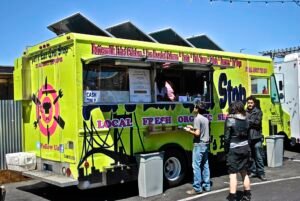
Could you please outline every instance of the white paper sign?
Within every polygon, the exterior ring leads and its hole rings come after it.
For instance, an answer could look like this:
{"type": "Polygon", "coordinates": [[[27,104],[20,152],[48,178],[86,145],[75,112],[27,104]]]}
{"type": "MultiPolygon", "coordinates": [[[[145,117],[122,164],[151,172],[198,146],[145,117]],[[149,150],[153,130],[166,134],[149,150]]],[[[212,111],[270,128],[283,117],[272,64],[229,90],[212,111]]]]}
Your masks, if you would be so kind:
{"type": "Polygon", "coordinates": [[[100,91],[92,90],[85,90],[84,93],[84,102],[87,103],[93,103],[100,102],[100,91]]]}
{"type": "Polygon", "coordinates": [[[151,89],[150,78],[150,74],[149,70],[145,69],[129,69],[129,78],[130,98],[130,102],[151,102],[151,89]]]}

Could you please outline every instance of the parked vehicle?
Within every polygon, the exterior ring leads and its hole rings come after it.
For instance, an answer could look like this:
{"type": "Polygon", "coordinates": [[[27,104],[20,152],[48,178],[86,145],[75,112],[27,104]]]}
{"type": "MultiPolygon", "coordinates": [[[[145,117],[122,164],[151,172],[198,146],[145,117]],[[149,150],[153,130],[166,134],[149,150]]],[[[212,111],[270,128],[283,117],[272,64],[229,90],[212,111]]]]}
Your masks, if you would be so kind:
{"type": "MultiPolygon", "coordinates": [[[[295,53],[286,55],[283,61],[275,64],[274,70],[276,79],[276,83],[278,87],[280,101],[283,109],[289,113],[290,117],[290,131],[291,135],[290,140],[290,143],[286,143],[286,146],[300,144],[300,117],[299,110],[300,106],[299,104],[300,98],[299,94],[300,80],[300,70],[299,72],[300,64],[300,53],[295,53]]],[[[286,138],[290,139],[288,138],[286,135],[286,138]]]]}
{"type": "Polygon", "coordinates": [[[68,33],[27,48],[22,56],[16,60],[14,74],[14,96],[16,101],[23,101],[23,129],[25,152],[35,153],[37,169],[25,171],[23,174],[61,187],[75,185],[82,189],[91,188],[136,180],[138,173],[137,154],[164,151],[164,171],[165,184],[172,186],[179,184],[186,175],[192,150],[192,136],[180,128],[193,122],[194,101],[199,99],[207,104],[209,111],[208,117],[211,122],[211,153],[217,161],[223,155],[224,123],[227,113],[228,106],[231,102],[240,100],[246,103],[246,96],[253,95],[259,99],[263,114],[263,134],[267,136],[279,131],[290,137],[289,116],[281,107],[273,73],[273,64],[271,59],[265,57],[171,45],[75,33],[68,33]],[[157,77],[162,77],[171,83],[176,97],[175,101],[158,100],[157,77]]]}

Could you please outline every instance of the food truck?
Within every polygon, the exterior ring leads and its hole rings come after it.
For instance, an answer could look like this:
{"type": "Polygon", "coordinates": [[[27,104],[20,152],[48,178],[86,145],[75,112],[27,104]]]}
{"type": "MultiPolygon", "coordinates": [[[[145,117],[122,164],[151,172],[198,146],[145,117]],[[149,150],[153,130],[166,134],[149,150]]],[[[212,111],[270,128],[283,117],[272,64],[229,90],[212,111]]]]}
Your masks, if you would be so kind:
{"type": "Polygon", "coordinates": [[[195,99],[205,103],[209,112],[206,116],[210,121],[211,146],[210,151],[213,159],[219,160],[224,153],[224,122],[228,113],[228,106],[234,101],[246,101],[246,96],[253,95],[260,101],[260,106],[263,112],[263,136],[275,134],[280,132],[290,136],[289,123],[290,117],[281,107],[276,84],[273,73],[273,64],[271,59],[265,57],[166,44],[76,33],[67,33],[27,48],[22,56],[15,61],[14,80],[14,97],[16,101],[22,101],[23,109],[23,136],[25,153],[34,153],[36,157],[34,168],[26,170],[22,174],[62,187],[76,185],[81,189],[86,189],[137,180],[138,176],[138,168],[137,155],[155,152],[164,152],[163,169],[164,183],[170,186],[178,185],[187,174],[191,163],[192,141],[193,136],[182,129],[186,125],[193,124],[194,115],[193,111],[195,99]],[[158,98],[157,77],[163,77],[171,83],[175,97],[172,101],[158,98]]]}

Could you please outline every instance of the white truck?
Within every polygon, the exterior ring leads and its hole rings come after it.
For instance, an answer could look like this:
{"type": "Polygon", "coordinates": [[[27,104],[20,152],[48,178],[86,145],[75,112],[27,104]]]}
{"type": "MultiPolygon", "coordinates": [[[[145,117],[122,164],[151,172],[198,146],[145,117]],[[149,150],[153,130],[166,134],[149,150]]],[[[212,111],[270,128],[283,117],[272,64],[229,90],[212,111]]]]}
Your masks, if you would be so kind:
{"type": "Polygon", "coordinates": [[[291,138],[290,145],[294,146],[295,145],[300,146],[300,53],[293,53],[285,56],[283,61],[275,63],[274,71],[278,88],[278,92],[280,100],[282,104],[283,109],[290,114],[290,120],[291,138]]]}

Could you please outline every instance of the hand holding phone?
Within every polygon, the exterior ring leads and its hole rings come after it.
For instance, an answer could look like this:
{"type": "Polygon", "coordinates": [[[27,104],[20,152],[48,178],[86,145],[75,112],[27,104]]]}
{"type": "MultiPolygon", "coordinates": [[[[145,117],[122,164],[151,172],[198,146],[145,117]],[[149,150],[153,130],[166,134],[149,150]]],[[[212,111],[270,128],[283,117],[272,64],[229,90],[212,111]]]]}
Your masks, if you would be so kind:
{"type": "Polygon", "coordinates": [[[192,129],[193,129],[193,126],[192,125],[188,125],[185,127],[192,129]]]}
{"type": "Polygon", "coordinates": [[[186,126],[187,127],[182,128],[186,131],[188,132],[192,129],[191,128],[186,126]]]}

